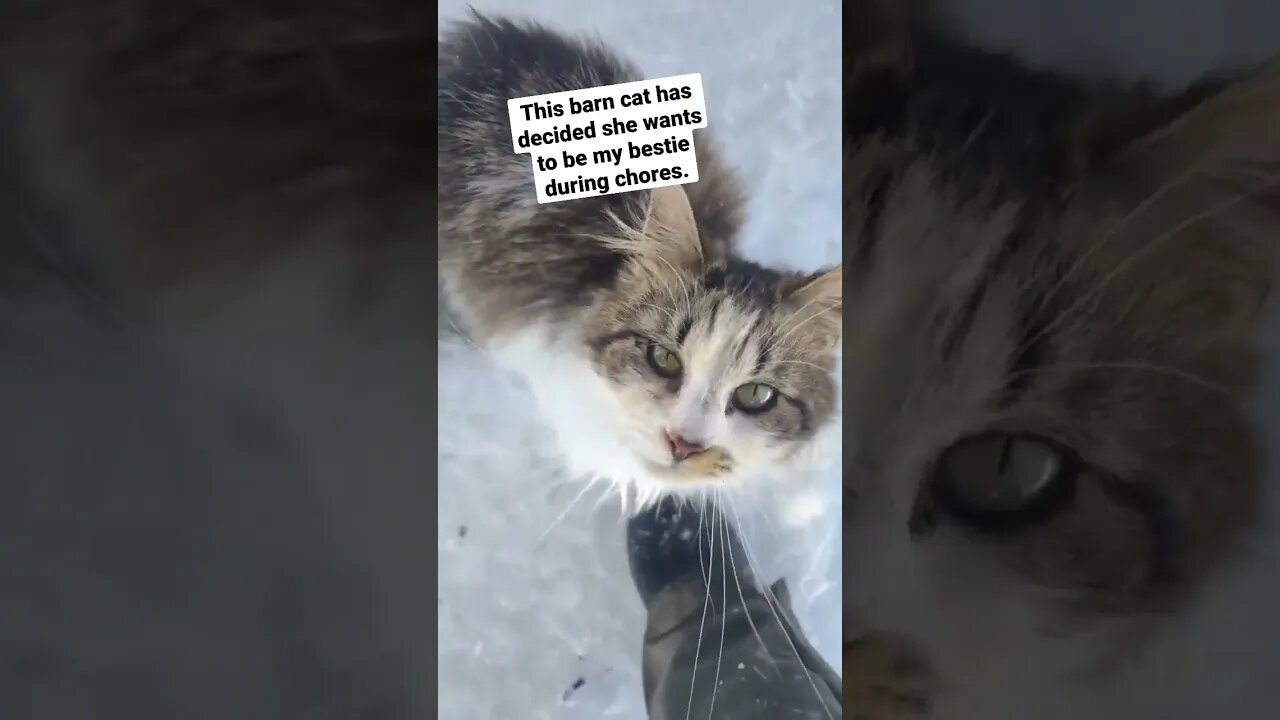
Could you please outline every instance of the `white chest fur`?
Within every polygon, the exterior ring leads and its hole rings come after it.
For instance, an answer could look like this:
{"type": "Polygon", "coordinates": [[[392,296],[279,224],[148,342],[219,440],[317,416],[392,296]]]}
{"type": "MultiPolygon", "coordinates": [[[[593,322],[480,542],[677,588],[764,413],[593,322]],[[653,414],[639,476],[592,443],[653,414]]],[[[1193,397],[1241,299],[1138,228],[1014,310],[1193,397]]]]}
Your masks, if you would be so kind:
{"type": "Polygon", "coordinates": [[[654,486],[659,482],[648,473],[639,459],[624,443],[627,430],[625,416],[610,389],[591,365],[579,333],[565,327],[536,324],[493,341],[489,350],[501,366],[524,377],[543,417],[553,429],[568,471],[585,479],[600,479],[619,485],[631,485],[645,488],[654,486]]]}

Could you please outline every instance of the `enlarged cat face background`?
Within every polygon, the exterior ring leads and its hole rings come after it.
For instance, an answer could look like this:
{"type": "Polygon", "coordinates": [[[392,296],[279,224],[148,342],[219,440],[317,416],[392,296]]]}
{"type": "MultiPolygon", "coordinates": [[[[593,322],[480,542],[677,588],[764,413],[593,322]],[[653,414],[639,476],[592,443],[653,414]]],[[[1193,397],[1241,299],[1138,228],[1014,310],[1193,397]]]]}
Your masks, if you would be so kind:
{"type": "Polygon", "coordinates": [[[1261,516],[1260,451],[1245,411],[1254,383],[1259,314],[1273,278],[1280,241],[1280,74],[1274,66],[1235,84],[1202,87],[1170,101],[1122,91],[1088,89],[1025,70],[1011,60],[964,49],[881,16],[894,32],[866,33],[846,74],[846,265],[850,322],[845,331],[844,386],[846,677],[853,705],[871,718],[1193,718],[1214,716],[1195,706],[1234,680],[1231,655],[1215,655],[1205,597],[1227,572],[1237,572],[1261,516]]]}
{"type": "Polygon", "coordinates": [[[724,486],[778,469],[811,447],[819,432],[830,422],[836,407],[835,359],[841,330],[841,270],[837,268],[810,275],[776,271],[717,253],[700,241],[696,222],[684,190],[677,186],[652,190],[648,218],[640,230],[629,230],[620,223],[618,237],[604,240],[627,257],[615,291],[595,306],[587,322],[587,344],[594,368],[611,388],[626,429],[625,444],[652,477],[667,489],[724,486]]]}

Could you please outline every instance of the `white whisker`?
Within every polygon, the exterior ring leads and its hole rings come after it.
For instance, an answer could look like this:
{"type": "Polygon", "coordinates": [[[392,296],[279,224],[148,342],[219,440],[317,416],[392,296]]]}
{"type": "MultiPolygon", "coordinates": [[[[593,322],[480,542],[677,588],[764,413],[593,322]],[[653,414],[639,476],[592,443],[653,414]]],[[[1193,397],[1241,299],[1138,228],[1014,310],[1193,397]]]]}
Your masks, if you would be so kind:
{"type": "MultiPolygon", "coordinates": [[[[809,669],[805,666],[797,648],[789,633],[785,631],[786,625],[782,619],[778,608],[780,604],[767,584],[762,581],[759,585],[767,604],[779,625],[783,630],[783,634],[792,650],[812,689],[816,698],[822,703],[823,710],[829,720],[835,720],[831,710],[827,707],[809,669]]],[[[749,563],[758,568],[759,564],[754,555],[745,535],[740,537],[742,541],[744,550],[747,554],[749,563]]],[[[730,499],[729,508],[733,512],[739,528],[742,527],[741,519],[734,504],[730,499]]]]}
{"type": "Polygon", "coordinates": [[[576,504],[593,488],[600,479],[600,476],[594,476],[589,480],[570,502],[557,516],[538,538],[535,542],[534,548],[540,547],[543,541],[558,524],[563,521],[576,504]]]}
{"type": "MultiPolygon", "coordinates": [[[[728,556],[730,565],[730,569],[733,575],[745,616],[752,631],[759,643],[767,658],[772,664],[776,665],[776,661],[755,624],[749,611],[746,605],[745,595],[742,588],[738,572],[736,566],[736,561],[732,549],[731,544],[728,548],[728,556]]],[[[739,535],[743,534],[743,530],[740,526],[739,531],[739,535]]]]}
{"type": "MultiPolygon", "coordinates": [[[[727,596],[727,568],[723,556],[720,562],[722,573],[722,604],[720,608],[722,619],[722,627],[720,637],[720,644],[713,681],[713,688],[708,710],[708,720],[710,720],[715,705],[715,701],[718,690],[728,617],[727,596]]],[[[722,556],[727,554],[727,521],[723,511],[717,510],[719,520],[718,527],[721,538],[722,556]]]]}
{"type": "MultiPolygon", "coordinates": [[[[702,616],[700,621],[697,641],[690,680],[690,689],[685,720],[689,720],[691,716],[695,688],[698,663],[705,626],[707,611],[710,605],[710,585],[708,581],[705,595],[702,616]]],[[[715,546],[715,536],[712,535],[709,553],[714,558],[715,546]]],[[[701,533],[699,533],[699,541],[701,544],[701,533]]],[[[699,558],[703,557],[700,551],[699,558]]]]}

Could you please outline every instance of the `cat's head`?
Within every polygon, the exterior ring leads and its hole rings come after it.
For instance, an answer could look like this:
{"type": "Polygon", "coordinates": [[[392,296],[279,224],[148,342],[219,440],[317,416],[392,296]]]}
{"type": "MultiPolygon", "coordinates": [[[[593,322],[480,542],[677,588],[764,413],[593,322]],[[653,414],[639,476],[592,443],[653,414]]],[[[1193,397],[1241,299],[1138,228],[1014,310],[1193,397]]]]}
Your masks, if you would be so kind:
{"type": "MultiPolygon", "coordinates": [[[[892,719],[929,706],[937,718],[1180,717],[1178,687],[1225,687],[1244,651],[1217,643],[1206,599],[1229,572],[1271,574],[1247,559],[1264,496],[1259,447],[1245,409],[1254,388],[1259,313],[1275,272],[1280,233],[1280,71],[1274,65],[1240,82],[1198,88],[1175,98],[1081,86],[899,26],[899,33],[865,35],[846,74],[845,267],[851,312],[844,350],[846,680],[853,682],[853,703],[901,703],[892,719]]],[[[1275,582],[1254,589],[1276,599],[1275,582]]]]}
{"type": "Polygon", "coordinates": [[[813,444],[816,436],[833,418],[837,401],[834,371],[841,330],[841,271],[839,267],[811,274],[776,271],[735,257],[702,240],[688,197],[681,186],[652,189],[644,220],[633,227],[619,220],[617,234],[603,240],[625,257],[614,287],[590,310],[586,336],[593,367],[614,394],[625,428],[624,446],[664,490],[726,485],[783,467],[813,444]]]}

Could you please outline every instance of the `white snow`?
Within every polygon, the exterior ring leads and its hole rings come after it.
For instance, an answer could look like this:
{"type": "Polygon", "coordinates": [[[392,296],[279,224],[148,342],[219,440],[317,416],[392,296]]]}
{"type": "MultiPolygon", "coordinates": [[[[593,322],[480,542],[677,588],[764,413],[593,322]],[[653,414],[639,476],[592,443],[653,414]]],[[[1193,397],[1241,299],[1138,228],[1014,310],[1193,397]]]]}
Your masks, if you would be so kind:
{"type": "MultiPolygon", "coordinates": [[[[558,467],[548,428],[539,420],[528,391],[474,349],[459,343],[441,348],[439,375],[439,713],[444,720],[644,718],[638,657],[645,615],[631,584],[624,551],[621,508],[603,484],[576,500],[583,485],[558,467]]],[[[595,33],[653,77],[695,72],[702,73],[712,136],[728,161],[740,170],[750,196],[749,219],[742,245],[746,255],[761,262],[812,270],[840,258],[840,4],[834,0],[786,4],[757,0],[732,3],[694,3],[683,0],[638,3],[507,0],[469,3],[481,12],[519,15],[564,31],[595,33]]],[[[744,533],[764,579],[787,576],[799,620],[820,652],[837,666],[841,625],[838,450],[828,464],[804,478],[782,478],[772,496],[738,506],[744,533]]],[[[463,17],[468,4],[457,0],[440,3],[441,22],[463,17]]]]}

